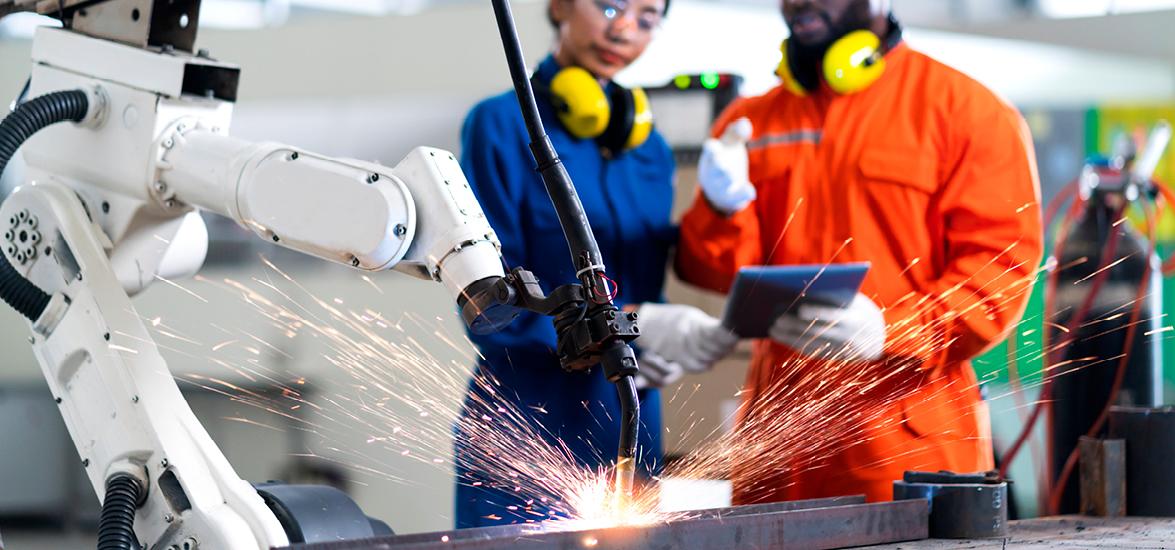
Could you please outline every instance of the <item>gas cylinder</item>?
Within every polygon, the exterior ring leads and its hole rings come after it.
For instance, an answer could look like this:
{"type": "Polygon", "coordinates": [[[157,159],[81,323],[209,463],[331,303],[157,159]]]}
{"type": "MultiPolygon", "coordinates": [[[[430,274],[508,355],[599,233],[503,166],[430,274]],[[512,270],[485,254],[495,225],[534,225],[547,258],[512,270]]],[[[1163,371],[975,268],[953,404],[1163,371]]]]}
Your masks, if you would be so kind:
{"type": "MultiPolygon", "coordinates": [[[[1123,352],[1129,353],[1124,382],[1114,402],[1119,405],[1151,407],[1162,403],[1160,338],[1162,277],[1159,257],[1150,252],[1150,243],[1127,221],[1121,221],[1131,204],[1149,190],[1110,162],[1098,160],[1085,165],[1080,181],[1080,192],[1087,202],[1065,238],[1053,265],[1058,271],[1053,310],[1048,313],[1050,345],[1069,342],[1051,354],[1049,365],[1059,365],[1048,373],[1055,377],[1050,411],[1052,476],[1057,476],[1081,436],[1087,434],[1106,405],[1123,352]],[[1143,300],[1131,348],[1124,349],[1128,326],[1135,301],[1143,300]],[[1092,300],[1088,300],[1098,278],[1105,277],[1092,300]],[[1111,257],[1105,258],[1111,238],[1116,238],[1111,257]],[[1150,282],[1141,295],[1139,287],[1145,275],[1150,282]],[[1088,311],[1080,311],[1088,303],[1088,311]]],[[[1072,475],[1066,487],[1058,513],[1077,513],[1079,505],[1078,476],[1072,475]]]]}

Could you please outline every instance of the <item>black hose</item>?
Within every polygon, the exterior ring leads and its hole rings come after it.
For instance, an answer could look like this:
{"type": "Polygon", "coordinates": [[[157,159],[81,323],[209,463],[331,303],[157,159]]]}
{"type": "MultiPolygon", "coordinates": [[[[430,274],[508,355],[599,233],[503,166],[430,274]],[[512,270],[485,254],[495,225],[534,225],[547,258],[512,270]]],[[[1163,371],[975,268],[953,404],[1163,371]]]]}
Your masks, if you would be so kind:
{"type": "MultiPolygon", "coordinates": [[[[596,291],[606,288],[602,255],[572,180],[559,158],[543,126],[508,0],[491,0],[515,92],[530,139],[530,148],[545,186],[554,206],[570,250],[573,264],[591,302],[589,313],[616,309],[610,294],[600,295],[596,291]]],[[[635,459],[638,443],[640,405],[633,377],[637,367],[633,352],[625,342],[603,353],[602,359],[606,372],[617,388],[621,408],[619,454],[619,459],[635,459]]]]}
{"type": "Polygon", "coordinates": [[[618,456],[623,459],[635,459],[637,454],[640,413],[640,404],[634,378],[630,376],[624,376],[615,382],[618,393],[620,408],[620,428],[618,456]]]}
{"type": "MultiPolygon", "coordinates": [[[[55,123],[67,121],[79,122],[85,118],[89,107],[85,92],[75,90],[50,93],[22,103],[0,123],[0,177],[13,156],[22,144],[38,131],[55,123]]],[[[32,322],[38,320],[50,301],[50,295],[41,290],[17,272],[7,260],[0,262],[0,298],[32,322]]]]}
{"type": "Polygon", "coordinates": [[[114,475],[107,479],[105,496],[102,506],[98,530],[98,550],[130,550],[139,548],[133,527],[135,512],[140,501],[142,488],[138,480],[129,474],[122,473],[114,475]]]}
{"type": "Polygon", "coordinates": [[[602,270],[603,260],[587,217],[572,181],[547,135],[540,116],[508,0],[493,0],[493,6],[514,88],[530,139],[530,147],[546,189],[555,209],[569,246],[575,268],[584,284],[590,288],[598,288],[600,283],[597,279],[602,270]]]}

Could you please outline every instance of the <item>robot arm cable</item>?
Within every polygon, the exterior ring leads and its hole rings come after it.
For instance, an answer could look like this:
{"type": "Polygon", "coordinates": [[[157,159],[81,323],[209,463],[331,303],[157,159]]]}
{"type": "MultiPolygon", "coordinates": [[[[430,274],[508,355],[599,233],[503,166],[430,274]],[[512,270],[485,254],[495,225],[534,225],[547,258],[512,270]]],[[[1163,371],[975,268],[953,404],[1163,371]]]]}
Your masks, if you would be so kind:
{"type": "MultiPolygon", "coordinates": [[[[21,145],[35,133],[48,126],[65,121],[80,122],[86,118],[89,111],[89,101],[86,93],[78,90],[49,93],[18,105],[15,110],[0,123],[0,175],[21,145]]],[[[25,278],[6,259],[0,262],[0,298],[32,322],[36,322],[50,302],[50,296],[25,278]]]]}

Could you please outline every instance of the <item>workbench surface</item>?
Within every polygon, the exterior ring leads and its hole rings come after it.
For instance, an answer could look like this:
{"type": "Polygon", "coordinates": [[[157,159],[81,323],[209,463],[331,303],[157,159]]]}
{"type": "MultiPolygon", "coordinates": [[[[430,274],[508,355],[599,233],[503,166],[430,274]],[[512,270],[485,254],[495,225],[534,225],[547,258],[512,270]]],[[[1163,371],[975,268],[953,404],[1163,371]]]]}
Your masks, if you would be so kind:
{"type": "Polygon", "coordinates": [[[1175,518],[1101,518],[1077,516],[1058,517],[1026,520],[1011,522],[1009,539],[971,540],[946,540],[936,539],[867,547],[872,550],[913,550],[1030,549],[1036,550],[1049,549],[1175,549],[1175,518]]]}

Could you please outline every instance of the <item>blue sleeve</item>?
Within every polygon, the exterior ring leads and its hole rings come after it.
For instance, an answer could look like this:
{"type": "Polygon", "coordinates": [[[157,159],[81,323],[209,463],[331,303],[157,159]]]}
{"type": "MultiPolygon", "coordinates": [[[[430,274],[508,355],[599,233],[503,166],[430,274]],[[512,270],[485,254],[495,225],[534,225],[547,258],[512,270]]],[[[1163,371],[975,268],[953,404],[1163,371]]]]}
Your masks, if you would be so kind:
{"type": "MultiPolygon", "coordinates": [[[[526,188],[536,176],[521,137],[517,134],[522,131],[512,115],[489,100],[478,105],[468,115],[462,130],[461,166],[502,245],[502,252],[508,268],[519,266],[528,267],[531,261],[527,237],[528,217],[525,196],[526,188]]],[[[524,311],[511,325],[495,334],[470,336],[491,363],[505,359],[502,354],[547,353],[554,347],[554,330],[549,318],[524,311]]]]}

